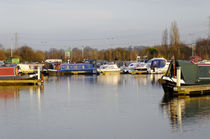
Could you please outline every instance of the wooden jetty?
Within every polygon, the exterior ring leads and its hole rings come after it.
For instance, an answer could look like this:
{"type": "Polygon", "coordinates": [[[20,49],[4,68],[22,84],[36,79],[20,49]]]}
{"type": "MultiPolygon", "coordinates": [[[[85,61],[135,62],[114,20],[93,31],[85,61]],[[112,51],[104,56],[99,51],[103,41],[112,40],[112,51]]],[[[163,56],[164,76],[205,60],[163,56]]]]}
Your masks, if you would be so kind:
{"type": "Polygon", "coordinates": [[[200,85],[184,86],[177,86],[173,88],[174,94],[175,95],[203,95],[210,94],[210,84],[205,84],[207,85],[200,85]]]}

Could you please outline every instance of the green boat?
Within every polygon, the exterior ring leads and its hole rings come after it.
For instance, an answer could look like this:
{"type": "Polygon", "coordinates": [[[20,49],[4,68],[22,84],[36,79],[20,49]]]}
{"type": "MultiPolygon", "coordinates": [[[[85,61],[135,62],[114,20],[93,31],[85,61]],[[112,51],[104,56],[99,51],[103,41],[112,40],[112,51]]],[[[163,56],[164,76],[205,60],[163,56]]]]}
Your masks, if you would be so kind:
{"type": "Polygon", "coordinates": [[[178,61],[173,61],[171,62],[167,71],[165,75],[163,75],[159,81],[162,85],[165,92],[174,92],[174,87],[176,87],[177,81],[177,68],[180,67],[181,69],[181,78],[180,80],[181,86],[187,86],[206,85],[210,84],[210,63],[204,62],[194,63],[189,61],[177,60],[178,61]]]}

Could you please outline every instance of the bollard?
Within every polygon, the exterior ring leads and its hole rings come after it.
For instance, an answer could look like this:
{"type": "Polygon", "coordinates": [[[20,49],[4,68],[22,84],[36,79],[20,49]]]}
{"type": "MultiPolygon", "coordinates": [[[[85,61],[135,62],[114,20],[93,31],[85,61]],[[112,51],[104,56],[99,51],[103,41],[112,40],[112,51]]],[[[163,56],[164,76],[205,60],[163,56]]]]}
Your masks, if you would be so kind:
{"type": "Polygon", "coordinates": [[[177,82],[176,86],[180,87],[181,85],[181,67],[177,67],[177,82]]]}
{"type": "Polygon", "coordinates": [[[44,76],[45,75],[41,74],[41,84],[44,84],[44,76]]]}
{"type": "Polygon", "coordinates": [[[38,65],[38,80],[40,80],[40,67],[38,65]]]}

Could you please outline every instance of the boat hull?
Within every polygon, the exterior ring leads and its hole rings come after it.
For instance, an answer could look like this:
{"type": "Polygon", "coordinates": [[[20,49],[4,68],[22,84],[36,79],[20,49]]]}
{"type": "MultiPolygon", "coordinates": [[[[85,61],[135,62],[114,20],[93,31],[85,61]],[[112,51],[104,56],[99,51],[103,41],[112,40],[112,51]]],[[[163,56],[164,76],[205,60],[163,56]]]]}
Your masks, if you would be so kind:
{"type": "Polygon", "coordinates": [[[0,86],[5,86],[12,85],[10,86],[16,85],[14,86],[19,85],[36,85],[42,81],[37,79],[26,77],[19,76],[15,76],[13,77],[1,77],[0,80],[0,86]]]}
{"type": "Polygon", "coordinates": [[[100,74],[105,75],[120,75],[121,71],[104,71],[100,72],[100,74]]]}
{"type": "Polygon", "coordinates": [[[76,74],[89,75],[96,74],[96,72],[91,70],[92,71],[62,71],[55,70],[51,71],[48,71],[48,75],[51,76],[57,76],[72,75],[78,75],[76,74]]]}
{"type": "Polygon", "coordinates": [[[147,74],[148,73],[147,70],[134,70],[130,72],[132,75],[139,74],[147,74]]]}

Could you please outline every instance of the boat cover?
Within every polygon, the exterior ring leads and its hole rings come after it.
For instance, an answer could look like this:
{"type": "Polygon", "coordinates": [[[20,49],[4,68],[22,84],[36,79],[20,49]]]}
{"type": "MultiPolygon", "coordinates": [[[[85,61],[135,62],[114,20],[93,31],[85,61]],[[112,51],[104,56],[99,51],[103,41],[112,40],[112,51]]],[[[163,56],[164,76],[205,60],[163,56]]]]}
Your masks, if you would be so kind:
{"type": "Polygon", "coordinates": [[[177,61],[179,66],[181,67],[182,75],[183,78],[187,84],[193,84],[197,83],[199,78],[198,77],[198,67],[197,65],[193,63],[188,61],[179,60],[177,61]]]}

